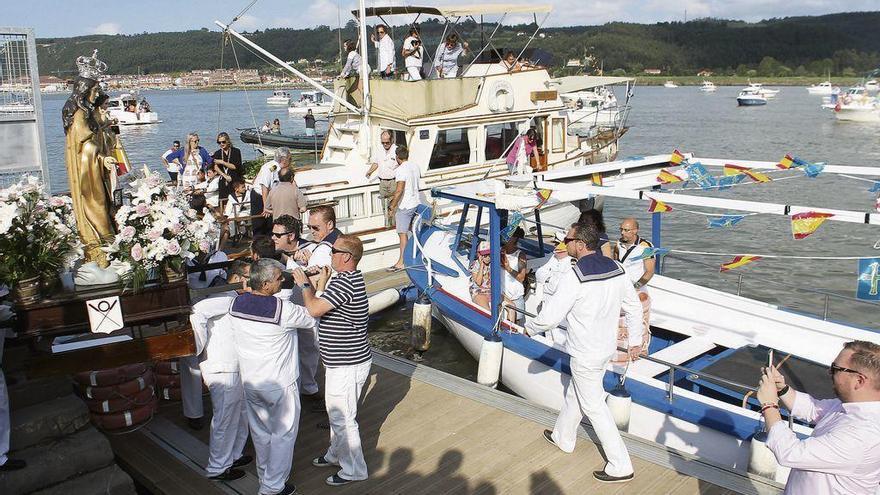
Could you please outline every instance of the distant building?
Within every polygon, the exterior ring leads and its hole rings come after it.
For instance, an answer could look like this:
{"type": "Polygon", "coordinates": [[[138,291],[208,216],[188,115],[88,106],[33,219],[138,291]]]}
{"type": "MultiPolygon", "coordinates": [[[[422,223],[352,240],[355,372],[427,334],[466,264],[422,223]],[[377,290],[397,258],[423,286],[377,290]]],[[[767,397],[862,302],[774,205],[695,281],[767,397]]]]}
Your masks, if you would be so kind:
{"type": "Polygon", "coordinates": [[[301,64],[304,65],[309,64],[309,63],[308,59],[304,58],[299,58],[301,59],[297,60],[297,64],[301,64]]]}
{"type": "Polygon", "coordinates": [[[324,64],[324,61],[322,59],[318,58],[317,57],[314,61],[314,65],[315,64],[321,65],[319,64],[324,64]]]}
{"type": "Polygon", "coordinates": [[[575,68],[583,67],[583,63],[580,59],[572,58],[567,61],[566,66],[566,67],[570,67],[575,68]]]}
{"type": "Polygon", "coordinates": [[[661,69],[649,68],[650,69],[645,69],[643,72],[648,75],[658,75],[662,74],[662,70],[661,69]]]}
{"type": "Polygon", "coordinates": [[[258,84],[262,82],[258,70],[254,69],[243,69],[234,71],[234,79],[236,84],[258,84]]]}
{"type": "Polygon", "coordinates": [[[215,86],[233,85],[236,83],[234,71],[229,69],[217,69],[210,72],[208,76],[208,85],[215,86]]]}
{"type": "Polygon", "coordinates": [[[702,77],[709,77],[711,76],[715,73],[709,69],[702,69],[695,75],[702,77]]]}

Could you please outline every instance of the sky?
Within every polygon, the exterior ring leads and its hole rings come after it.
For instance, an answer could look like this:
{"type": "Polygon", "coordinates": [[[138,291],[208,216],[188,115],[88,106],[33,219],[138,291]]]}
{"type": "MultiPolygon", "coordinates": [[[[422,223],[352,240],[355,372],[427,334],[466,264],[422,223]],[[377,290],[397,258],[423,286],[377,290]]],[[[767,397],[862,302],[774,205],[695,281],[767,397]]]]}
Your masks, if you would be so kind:
{"type": "MultiPolygon", "coordinates": [[[[4,5],[0,26],[35,28],[37,37],[65,37],[92,34],[137,34],[145,32],[180,31],[203,28],[216,29],[213,20],[229,21],[250,4],[251,0],[119,0],[112,2],[101,2],[93,0],[8,0],[4,5]]],[[[755,21],[775,17],[817,15],[845,11],[880,10],[878,0],[743,0],[544,0],[555,7],[547,22],[547,26],[595,25],[612,21],[650,23],[709,17],[755,21]]],[[[248,31],[276,27],[302,28],[323,25],[336,26],[339,14],[343,24],[352,18],[349,12],[358,5],[350,0],[259,0],[236,23],[239,29],[248,31]]],[[[411,2],[380,0],[367,0],[366,6],[397,4],[420,5],[458,5],[471,3],[463,0],[411,2]]],[[[507,3],[527,3],[520,0],[507,0],[507,3]]],[[[401,24],[411,19],[399,17],[401,24]]],[[[493,0],[479,0],[487,4],[493,0]]]]}

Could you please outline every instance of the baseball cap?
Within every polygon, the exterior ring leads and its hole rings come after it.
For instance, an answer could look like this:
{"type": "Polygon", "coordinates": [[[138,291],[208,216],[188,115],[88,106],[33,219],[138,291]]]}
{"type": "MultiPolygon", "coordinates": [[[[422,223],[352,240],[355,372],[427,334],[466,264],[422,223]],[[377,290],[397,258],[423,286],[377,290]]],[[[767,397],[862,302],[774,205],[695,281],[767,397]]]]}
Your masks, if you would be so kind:
{"type": "Polygon", "coordinates": [[[481,255],[490,254],[490,243],[487,241],[481,241],[478,247],[477,253],[481,255]]]}

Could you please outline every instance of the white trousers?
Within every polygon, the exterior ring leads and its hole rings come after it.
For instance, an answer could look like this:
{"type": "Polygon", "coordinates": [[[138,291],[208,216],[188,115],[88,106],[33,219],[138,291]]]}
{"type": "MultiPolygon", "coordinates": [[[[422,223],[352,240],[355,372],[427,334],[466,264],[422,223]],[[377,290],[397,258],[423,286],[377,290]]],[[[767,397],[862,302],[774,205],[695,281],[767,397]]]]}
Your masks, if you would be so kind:
{"type": "Polygon", "coordinates": [[[208,387],[210,393],[213,413],[210,427],[209,456],[206,470],[207,476],[214,476],[222,473],[230,467],[234,461],[241,457],[248,435],[248,421],[245,406],[244,390],[241,382],[239,373],[203,373],[204,380],[208,387]]]}
{"type": "Polygon", "coordinates": [[[200,370],[198,357],[194,356],[179,357],[179,365],[181,396],[184,416],[188,418],[200,418],[204,415],[202,395],[202,375],[200,370]]]}
{"type": "Polygon", "coordinates": [[[358,400],[364,384],[369,376],[371,361],[357,365],[337,367],[327,367],[325,373],[325,401],[330,423],[330,445],[324,457],[328,462],[341,465],[338,475],[349,480],[366,480],[368,473],[362,450],[358,424],[356,420],[358,400]]]}
{"type": "Polygon", "coordinates": [[[407,73],[409,77],[409,81],[417,81],[422,79],[420,71],[420,67],[413,66],[411,67],[406,67],[407,73]]]}
{"type": "Polygon", "coordinates": [[[581,364],[573,357],[570,361],[572,379],[567,388],[563,405],[554,427],[552,438],[562,451],[569,453],[574,451],[577,434],[577,428],[585,415],[595,431],[608,462],[605,467],[606,474],[613,476],[625,476],[633,473],[633,467],[628,452],[604,399],[606,394],[602,384],[606,366],[610,360],[611,356],[600,363],[581,364]]]}
{"type": "Polygon", "coordinates": [[[297,329],[299,361],[299,390],[303,393],[309,395],[315,394],[320,390],[316,379],[320,358],[317,340],[317,329],[313,327],[305,329],[297,329]]]}
{"type": "Polygon", "coordinates": [[[245,389],[245,393],[248,421],[257,459],[257,471],[260,481],[259,495],[272,495],[282,491],[291,471],[294,448],[298,430],[300,411],[299,393],[295,383],[285,388],[268,391],[245,389]]]}

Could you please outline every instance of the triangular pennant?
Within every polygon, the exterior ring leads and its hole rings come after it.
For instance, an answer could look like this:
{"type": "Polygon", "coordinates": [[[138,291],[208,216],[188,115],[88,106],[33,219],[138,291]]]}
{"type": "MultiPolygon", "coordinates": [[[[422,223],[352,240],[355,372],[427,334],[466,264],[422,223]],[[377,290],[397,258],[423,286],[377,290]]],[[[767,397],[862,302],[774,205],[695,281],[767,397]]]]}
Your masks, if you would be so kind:
{"type": "Polygon", "coordinates": [[[686,169],[690,181],[697,183],[702,189],[710,189],[716,187],[717,183],[715,179],[700,162],[696,162],[687,166],[686,169]]]}
{"type": "Polygon", "coordinates": [[[594,173],[591,175],[591,179],[592,185],[597,186],[603,186],[603,177],[601,173],[594,173]]]}
{"type": "Polygon", "coordinates": [[[786,154],[779,162],[777,165],[778,168],[783,169],[787,169],[791,168],[794,164],[794,158],[790,154],[786,154]]]}
{"type": "Polygon", "coordinates": [[[825,220],[835,215],[828,213],[823,213],[810,211],[791,215],[791,228],[794,239],[799,240],[809,236],[817,230],[825,220]]]}
{"type": "Polygon", "coordinates": [[[541,189],[536,192],[536,196],[538,200],[538,204],[536,205],[535,209],[540,209],[549,199],[553,191],[549,189],[541,189]]]}
{"type": "Polygon", "coordinates": [[[880,192],[880,181],[874,181],[872,185],[868,192],[880,192]]]}
{"type": "Polygon", "coordinates": [[[660,257],[668,254],[670,250],[666,248],[654,247],[649,247],[651,248],[646,248],[637,256],[628,259],[628,261],[637,261],[656,257],[660,257]]]}
{"type": "Polygon", "coordinates": [[[745,218],[746,215],[722,215],[715,217],[707,217],[708,223],[709,228],[720,228],[731,227],[736,225],[745,218]]]}
{"type": "Polygon", "coordinates": [[[731,262],[725,263],[720,266],[720,271],[722,272],[741,267],[745,265],[762,259],[760,256],[736,256],[731,262]]]}
{"type": "Polygon", "coordinates": [[[647,212],[656,213],[662,213],[667,212],[672,210],[672,208],[663,202],[652,198],[647,212]]]}
{"type": "Polygon", "coordinates": [[[803,170],[806,176],[812,178],[816,178],[820,174],[821,174],[825,166],[825,163],[805,163],[803,170]]]}
{"type": "Polygon", "coordinates": [[[674,165],[678,165],[682,163],[685,159],[684,155],[676,149],[677,150],[674,150],[670,157],[669,162],[674,165]]]}
{"type": "Polygon", "coordinates": [[[658,183],[665,184],[670,184],[684,181],[683,179],[665,169],[661,169],[656,179],[658,183]]]}

